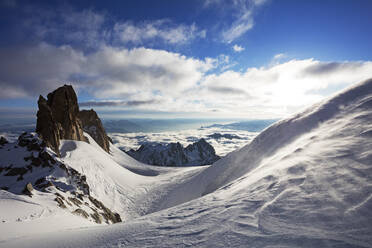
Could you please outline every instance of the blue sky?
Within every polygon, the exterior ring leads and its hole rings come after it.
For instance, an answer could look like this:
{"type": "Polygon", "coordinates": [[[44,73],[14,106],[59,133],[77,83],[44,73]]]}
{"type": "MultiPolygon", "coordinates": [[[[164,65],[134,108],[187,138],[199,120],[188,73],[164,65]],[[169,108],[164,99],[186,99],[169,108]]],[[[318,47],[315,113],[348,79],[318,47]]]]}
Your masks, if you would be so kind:
{"type": "Polygon", "coordinates": [[[47,93],[65,83],[72,84],[76,90],[82,107],[96,109],[100,114],[120,118],[136,117],[187,118],[245,118],[249,119],[280,118],[295,112],[359,81],[372,77],[372,34],[371,1],[324,0],[320,1],[270,0],[252,0],[124,1],[37,1],[1,0],[0,5],[0,88],[0,113],[3,118],[35,113],[38,95],[47,93]]]}

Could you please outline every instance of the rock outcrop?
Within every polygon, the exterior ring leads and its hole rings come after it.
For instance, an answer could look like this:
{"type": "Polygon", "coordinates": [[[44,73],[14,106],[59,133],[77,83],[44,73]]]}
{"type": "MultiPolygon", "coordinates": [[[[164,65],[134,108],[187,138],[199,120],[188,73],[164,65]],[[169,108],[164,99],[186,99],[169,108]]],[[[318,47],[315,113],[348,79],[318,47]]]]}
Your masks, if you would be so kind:
{"type": "Polygon", "coordinates": [[[32,191],[34,190],[32,185],[31,183],[27,183],[23,191],[23,193],[31,197],[32,195],[32,191]]]}
{"type": "Polygon", "coordinates": [[[39,97],[38,104],[39,109],[37,115],[37,120],[36,131],[39,135],[46,143],[50,147],[59,155],[59,149],[60,139],[76,140],[81,141],[87,141],[86,137],[84,137],[81,121],[78,117],[79,111],[76,93],[70,85],[65,85],[48,94],[47,100],[42,96],[39,97]]]}
{"type": "Polygon", "coordinates": [[[79,108],[76,93],[71,85],[65,85],[50,93],[49,93],[46,100],[43,96],[39,96],[38,105],[39,109],[37,115],[37,120],[36,131],[46,144],[49,147],[59,156],[59,147],[61,139],[84,141],[88,142],[88,139],[84,135],[84,131],[90,134],[95,141],[106,151],[109,152],[109,140],[101,122],[98,116],[94,110],[85,111],[87,110],[79,111],[79,108]]]}
{"type": "Polygon", "coordinates": [[[0,139],[0,146],[2,146],[8,143],[8,141],[6,140],[7,139],[1,136],[0,139]]]}
{"type": "Polygon", "coordinates": [[[216,153],[214,147],[207,142],[204,138],[201,138],[200,140],[192,144],[188,145],[185,149],[185,153],[189,160],[193,162],[194,163],[200,163],[200,165],[205,165],[212,164],[217,161],[220,157],[216,155],[216,153]]]}
{"type": "Polygon", "coordinates": [[[200,139],[199,141],[189,145],[185,148],[179,143],[160,144],[158,143],[145,143],[137,150],[132,149],[126,153],[134,158],[144,163],[152,165],[167,166],[189,166],[208,165],[213,163],[221,158],[215,153],[214,148],[204,139],[200,139]]]}
{"type": "Polygon", "coordinates": [[[32,197],[43,191],[43,197],[50,196],[49,200],[54,200],[56,205],[72,213],[92,221],[99,223],[108,223],[106,224],[121,222],[121,218],[119,214],[114,212],[97,199],[91,196],[90,186],[88,184],[87,176],[64,163],[59,159],[46,147],[46,143],[33,133],[23,133],[18,139],[18,141],[6,143],[0,151],[0,158],[8,158],[4,160],[0,159],[0,189],[8,191],[14,194],[23,194],[32,197]]]}
{"type": "Polygon", "coordinates": [[[101,121],[96,112],[92,109],[90,110],[81,110],[79,113],[79,118],[81,121],[83,129],[86,132],[107,152],[111,151],[110,150],[109,145],[110,145],[109,140],[110,140],[105,131],[101,121]]]}

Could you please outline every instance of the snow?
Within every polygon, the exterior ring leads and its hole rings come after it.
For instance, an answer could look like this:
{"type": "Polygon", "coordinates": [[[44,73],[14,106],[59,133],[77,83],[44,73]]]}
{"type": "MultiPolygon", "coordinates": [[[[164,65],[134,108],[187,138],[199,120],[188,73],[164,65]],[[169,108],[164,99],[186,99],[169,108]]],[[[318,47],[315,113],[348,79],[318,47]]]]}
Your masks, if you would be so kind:
{"type": "Polygon", "coordinates": [[[7,239],[8,240],[25,236],[32,235],[39,233],[46,233],[74,228],[80,228],[95,225],[94,223],[80,217],[74,215],[56,206],[56,202],[48,194],[39,192],[34,194],[32,198],[24,195],[18,195],[2,190],[0,190],[0,247],[2,247],[1,240],[7,239]]]}
{"type": "MultiPolygon", "coordinates": [[[[186,247],[190,246],[209,247],[372,247],[372,142],[370,142],[372,126],[372,80],[368,80],[346,90],[298,114],[274,124],[265,130],[246,146],[229,154],[211,166],[199,168],[172,168],[150,167],[135,161],[112,145],[111,155],[105,153],[90,139],[91,144],[73,141],[64,141],[62,145],[64,162],[87,175],[87,180],[97,198],[117,210],[127,213],[125,223],[90,228],[65,230],[44,234],[25,235],[15,239],[4,236],[0,239],[0,247],[186,247]]],[[[0,234],[6,231],[2,226],[0,234]]]]}
{"type": "MultiPolygon", "coordinates": [[[[170,170],[166,168],[145,165],[135,160],[114,146],[111,146],[110,154],[103,150],[88,134],[84,133],[90,144],[80,141],[62,140],[60,147],[61,156],[58,160],[86,176],[91,195],[102,202],[111,210],[120,214],[123,221],[127,221],[137,217],[157,210],[164,194],[175,184],[182,183],[183,179],[197,172],[202,169],[189,167],[182,170],[170,170]]],[[[27,182],[33,182],[49,173],[51,177],[55,177],[54,184],[63,187],[73,187],[60,169],[53,171],[48,168],[37,167],[25,174],[23,180],[18,181],[17,177],[1,176],[0,186],[8,186],[10,192],[0,189],[0,247],[2,241],[29,235],[41,234],[73,228],[91,226],[96,224],[81,217],[71,214],[77,207],[66,204],[67,209],[61,209],[55,200],[55,192],[66,198],[75,197],[68,192],[58,191],[52,187],[46,192],[41,192],[34,189],[32,197],[24,195],[19,195],[27,182]]],[[[27,147],[21,147],[12,142],[0,148],[1,164],[6,166],[10,164],[14,167],[24,167],[29,163],[23,159],[34,152],[27,151],[27,147]]],[[[89,207],[83,205],[79,207],[88,213],[92,211],[89,207]]],[[[48,150],[52,155],[53,151],[48,150]]]]}
{"type": "Polygon", "coordinates": [[[111,155],[105,152],[89,135],[85,133],[89,140],[89,144],[85,142],[66,140],[61,142],[60,150],[62,157],[62,161],[86,176],[90,187],[91,195],[103,202],[109,208],[120,213],[121,217],[124,221],[146,214],[152,211],[153,206],[149,203],[149,199],[155,200],[159,195],[151,195],[149,191],[159,190],[158,187],[170,187],[174,183],[178,183],[179,177],[184,177],[187,171],[197,171],[203,168],[189,168],[185,170],[172,170],[141,164],[114,146],[111,146],[110,151],[111,155]]]}

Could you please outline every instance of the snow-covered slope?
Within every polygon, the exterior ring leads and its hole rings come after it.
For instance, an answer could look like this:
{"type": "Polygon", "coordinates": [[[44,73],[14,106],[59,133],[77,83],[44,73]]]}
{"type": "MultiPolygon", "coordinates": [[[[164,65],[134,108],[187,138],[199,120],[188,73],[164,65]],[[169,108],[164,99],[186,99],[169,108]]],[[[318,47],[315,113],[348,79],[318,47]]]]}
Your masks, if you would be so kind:
{"type": "Polygon", "coordinates": [[[105,221],[98,211],[96,199],[89,195],[89,187],[84,176],[71,167],[65,164],[34,134],[24,133],[18,138],[17,142],[11,143],[3,143],[0,147],[0,190],[0,238],[9,238],[51,230],[57,230],[75,227],[89,226],[97,222],[101,222],[111,223],[114,221],[107,219],[105,221]]]}
{"type": "MultiPolygon", "coordinates": [[[[372,80],[368,80],[353,87],[288,119],[279,122],[266,129],[245,147],[228,155],[211,166],[201,170],[158,168],[149,173],[143,165],[134,163],[122,154],[115,158],[118,164],[128,169],[125,177],[143,179],[143,185],[136,185],[149,193],[141,195],[133,195],[137,206],[148,206],[147,212],[161,211],[126,222],[103,227],[67,230],[44,235],[37,235],[13,239],[4,239],[0,243],[2,247],[184,247],[188,246],[209,247],[372,247],[372,80]],[[158,181],[169,180],[171,184],[156,184],[154,188],[150,187],[151,179],[146,178],[152,173],[157,175],[158,181]],[[148,196],[158,197],[150,201],[142,201],[148,196]]],[[[127,185],[114,175],[115,170],[111,175],[109,183],[116,183],[124,189],[127,185]]],[[[104,173],[108,173],[112,170],[99,162],[97,166],[104,173]]],[[[81,148],[71,151],[71,164],[76,160],[73,153],[81,148]]],[[[66,154],[63,159],[67,161],[70,155],[66,154]]],[[[101,179],[96,174],[98,183],[101,179]]]]}
{"type": "Polygon", "coordinates": [[[106,153],[90,136],[86,134],[89,140],[89,144],[85,142],[68,140],[62,141],[60,149],[63,162],[75,169],[82,174],[86,176],[88,184],[90,188],[91,195],[103,202],[107,207],[119,213],[124,221],[126,221],[147,213],[152,212],[154,207],[152,206],[161,195],[149,193],[158,189],[159,186],[163,192],[162,185],[166,184],[169,189],[173,183],[179,184],[182,180],[178,177],[184,177],[188,171],[198,171],[202,168],[188,168],[185,170],[168,170],[165,168],[145,165],[135,160],[114,146],[110,146],[110,154],[106,153]]]}
{"type": "Polygon", "coordinates": [[[1,144],[0,149],[0,240],[16,238],[21,236],[54,231],[58,231],[64,229],[116,222],[116,217],[112,216],[106,219],[107,215],[119,214],[122,221],[127,221],[142,215],[150,213],[156,210],[164,195],[171,189],[173,184],[177,185],[190,176],[197,172],[202,168],[186,168],[182,170],[170,170],[166,168],[145,165],[135,160],[111,144],[110,154],[104,150],[86,133],[89,143],[83,141],[61,140],[60,150],[61,158],[56,157],[53,151],[45,146],[36,134],[25,133],[14,143],[1,144]],[[32,195],[28,196],[24,189],[29,184],[33,185],[32,195]]]}

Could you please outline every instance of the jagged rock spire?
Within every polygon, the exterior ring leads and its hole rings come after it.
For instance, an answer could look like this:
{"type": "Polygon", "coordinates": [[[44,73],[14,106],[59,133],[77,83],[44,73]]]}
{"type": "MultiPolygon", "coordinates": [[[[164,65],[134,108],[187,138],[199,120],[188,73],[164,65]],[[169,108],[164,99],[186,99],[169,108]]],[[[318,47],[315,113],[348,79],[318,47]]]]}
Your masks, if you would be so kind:
{"type": "Polygon", "coordinates": [[[81,122],[78,116],[79,112],[79,107],[77,101],[77,97],[71,85],[65,85],[48,94],[47,100],[42,96],[39,97],[38,104],[39,109],[37,115],[37,120],[36,131],[49,147],[59,155],[59,151],[60,139],[76,140],[81,141],[87,141],[83,134],[83,130],[81,122]]]}
{"type": "Polygon", "coordinates": [[[37,113],[37,120],[36,131],[46,144],[49,147],[58,155],[60,155],[59,151],[60,139],[83,141],[89,142],[88,141],[83,132],[87,132],[106,152],[109,152],[109,139],[98,116],[94,110],[85,110],[79,111],[79,108],[76,93],[71,85],[65,85],[48,94],[47,99],[42,96],[39,97],[38,104],[39,109],[37,113]]]}
{"type": "Polygon", "coordinates": [[[89,133],[90,136],[107,152],[109,152],[109,139],[105,131],[101,121],[96,112],[92,109],[90,110],[81,110],[79,113],[79,117],[82,123],[83,128],[85,132],[89,133]]]}

